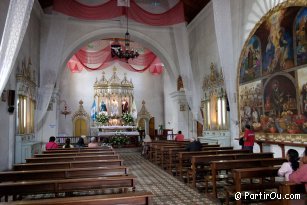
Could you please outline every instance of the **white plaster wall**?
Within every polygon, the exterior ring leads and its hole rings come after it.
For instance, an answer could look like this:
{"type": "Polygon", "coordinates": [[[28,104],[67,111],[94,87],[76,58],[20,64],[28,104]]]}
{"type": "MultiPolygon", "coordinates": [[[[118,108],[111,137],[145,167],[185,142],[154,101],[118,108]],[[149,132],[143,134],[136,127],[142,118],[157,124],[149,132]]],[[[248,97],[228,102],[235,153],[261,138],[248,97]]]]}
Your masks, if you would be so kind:
{"type": "MultiPolygon", "coordinates": [[[[145,100],[145,104],[147,109],[154,118],[155,116],[155,123],[156,129],[159,124],[164,124],[164,106],[163,83],[163,76],[154,76],[147,71],[143,73],[138,73],[129,71],[116,64],[117,74],[120,79],[123,79],[125,73],[127,73],[127,77],[130,81],[131,77],[134,85],[134,95],[138,112],[142,105],[142,101],[145,100]]],[[[94,98],[94,90],[93,85],[97,77],[100,80],[102,74],[102,70],[89,72],[84,70],[80,73],[71,73],[67,68],[63,73],[61,79],[59,97],[60,95],[60,101],[65,100],[72,112],[72,114],[78,110],[79,106],[79,102],[82,98],[84,108],[90,116],[90,111],[94,98]]],[[[63,115],[59,115],[59,134],[73,135],[73,129],[71,115],[67,116],[66,119],[63,115]]],[[[112,66],[103,70],[105,73],[106,78],[109,79],[113,73],[112,66]]],[[[63,104],[61,104],[59,109],[63,110],[63,104]]]]}
{"type": "Polygon", "coordinates": [[[2,35],[4,28],[7,14],[10,1],[8,0],[3,0],[1,1],[0,2],[0,40],[2,37],[2,35]]]}
{"type": "MultiPolygon", "coordinates": [[[[0,159],[0,170],[5,170],[10,168],[14,162],[14,149],[16,130],[16,114],[17,104],[16,106],[17,99],[17,95],[15,98],[15,110],[13,114],[9,114],[7,111],[8,106],[7,102],[0,102],[0,156],[2,156],[0,159]]],[[[27,30],[24,37],[15,65],[7,84],[5,90],[16,90],[16,81],[15,76],[17,65],[21,66],[21,61],[26,57],[27,63],[29,57],[31,57],[32,63],[32,68],[39,69],[39,40],[40,36],[39,27],[39,19],[37,13],[32,12],[27,30]]],[[[1,0],[0,5],[1,11],[3,7],[3,2],[1,0]]],[[[3,19],[0,17],[0,25],[3,19]]]]}

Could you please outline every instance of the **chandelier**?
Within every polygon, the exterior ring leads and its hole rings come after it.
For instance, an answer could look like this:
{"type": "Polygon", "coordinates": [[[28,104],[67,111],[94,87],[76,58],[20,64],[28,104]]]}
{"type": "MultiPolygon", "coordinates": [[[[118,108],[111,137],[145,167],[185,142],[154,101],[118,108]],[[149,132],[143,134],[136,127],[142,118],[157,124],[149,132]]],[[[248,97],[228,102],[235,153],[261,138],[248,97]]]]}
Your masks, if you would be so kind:
{"type": "Polygon", "coordinates": [[[133,59],[139,56],[138,50],[130,49],[130,35],[128,29],[128,7],[126,7],[127,28],[125,35],[125,39],[124,40],[125,44],[125,48],[123,50],[121,45],[118,41],[118,39],[116,39],[114,43],[111,46],[111,54],[112,58],[116,57],[121,58],[125,58],[128,62],[128,59],[132,58],[133,59]]]}

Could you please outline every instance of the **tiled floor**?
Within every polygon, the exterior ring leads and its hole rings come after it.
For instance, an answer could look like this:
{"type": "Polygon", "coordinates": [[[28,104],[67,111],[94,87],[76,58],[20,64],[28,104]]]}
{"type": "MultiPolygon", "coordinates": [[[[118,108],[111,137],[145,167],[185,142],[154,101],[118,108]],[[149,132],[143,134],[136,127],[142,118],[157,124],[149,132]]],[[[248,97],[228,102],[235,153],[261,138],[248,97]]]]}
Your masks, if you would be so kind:
{"type": "Polygon", "coordinates": [[[211,200],[203,194],[197,192],[189,187],[185,184],[161,169],[157,166],[142,157],[140,153],[137,149],[119,149],[118,152],[124,160],[124,164],[129,167],[129,172],[134,175],[137,176],[136,191],[150,191],[154,194],[153,201],[153,205],[205,205],[220,204],[211,200]]]}

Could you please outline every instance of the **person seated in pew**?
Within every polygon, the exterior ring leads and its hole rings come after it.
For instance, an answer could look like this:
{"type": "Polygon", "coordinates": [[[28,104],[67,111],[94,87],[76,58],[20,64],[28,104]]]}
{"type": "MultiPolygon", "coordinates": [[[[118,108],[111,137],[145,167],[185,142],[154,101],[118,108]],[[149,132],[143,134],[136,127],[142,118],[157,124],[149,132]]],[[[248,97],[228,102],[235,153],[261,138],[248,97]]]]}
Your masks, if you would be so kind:
{"type": "Polygon", "coordinates": [[[98,142],[97,142],[95,137],[91,137],[90,141],[91,141],[88,145],[89,148],[95,148],[99,147],[99,146],[98,142]]]}
{"type": "Polygon", "coordinates": [[[185,150],[190,152],[191,151],[201,151],[202,147],[202,146],[201,142],[196,138],[192,137],[188,140],[190,140],[190,143],[186,145],[186,146],[185,150]]]}
{"type": "Polygon", "coordinates": [[[178,131],[178,133],[175,137],[175,141],[184,141],[184,136],[181,131],[178,131]]]}
{"type": "Polygon", "coordinates": [[[84,138],[82,137],[80,137],[76,145],[77,148],[80,148],[85,147],[84,138]]]}
{"type": "Polygon", "coordinates": [[[288,161],[289,162],[284,162],[278,171],[278,176],[285,177],[285,181],[289,181],[289,176],[292,172],[297,170],[299,166],[299,154],[296,150],[292,149],[290,149],[287,151],[287,155],[286,157],[288,161]]]}
{"type": "Polygon", "coordinates": [[[47,149],[45,150],[54,149],[58,148],[58,144],[54,141],[57,139],[53,136],[52,135],[49,139],[49,141],[46,145],[45,147],[47,149]]]}
{"type": "Polygon", "coordinates": [[[301,159],[299,164],[299,168],[291,174],[289,176],[289,180],[290,182],[299,183],[304,183],[305,185],[305,190],[307,193],[307,148],[305,148],[304,155],[301,159]]]}
{"type": "Polygon", "coordinates": [[[64,143],[63,148],[74,148],[74,147],[71,143],[70,145],[70,140],[68,137],[65,141],[65,145],[64,143]]]}

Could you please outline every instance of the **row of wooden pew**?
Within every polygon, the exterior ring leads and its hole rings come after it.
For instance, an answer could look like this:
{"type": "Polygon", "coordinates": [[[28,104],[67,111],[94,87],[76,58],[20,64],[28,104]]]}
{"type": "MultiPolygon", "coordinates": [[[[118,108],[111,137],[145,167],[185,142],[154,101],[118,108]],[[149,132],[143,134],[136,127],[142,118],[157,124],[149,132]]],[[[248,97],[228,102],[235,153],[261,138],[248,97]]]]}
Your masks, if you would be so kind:
{"type": "Polygon", "coordinates": [[[13,165],[15,170],[0,172],[0,199],[4,198],[5,202],[11,201],[5,204],[72,204],[77,202],[79,204],[100,204],[104,205],[109,204],[151,204],[152,197],[152,193],[148,192],[135,192],[136,177],[130,174],[128,167],[123,165],[123,160],[120,159],[118,154],[111,148],[103,147],[99,148],[83,148],[55,149],[46,151],[41,154],[37,154],[30,158],[26,159],[26,163],[13,165]],[[38,194],[45,194],[54,195],[54,198],[37,200],[20,200],[27,195],[36,195],[38,194]],[[75,194],[80,195],[80,193],[85,194],[90,191],[100,192],[121,192],[118,194],[109,194],[89,196],[83,196],[67,197],[75,194]],[[59,197],[65,195],[65,198],[59,197]]]}
{"type": "MultiPolygon", "coordinates": [[[[291,194],[291,190],[295,190],[304,193],[304,184],[294,184],[282,182],[275,180],[278,169],[282,163],[287,160],[283,158],[274,158],[273,153],[252,153],[246,150],[235,150],[231,147],[221,147],[217,145],[202,144],[202,151],[190,152],[185,151],[185,147],[188,142],[164,141],[155,141],[148,144],[148,151],[145,156],[149,160],[171,174],[188,183],[188,185],[196,189],[204,187],[206,194],[211,189],[211,195],[217,199],[219,191],[224,191],[226,205],[228,204],[236,192],[251,192],[269,190],[277,192],[284,196],[287,194],[291,194]],[[222,189],[217,189],[222,185],[222,189]]],[[[268,202],[272,204],[289,204],[292,200],[277,200],[268,202]]],[[[243,200],[237,200],[235,204],[242,204],[243,200]]]]}

